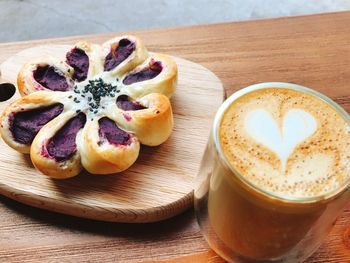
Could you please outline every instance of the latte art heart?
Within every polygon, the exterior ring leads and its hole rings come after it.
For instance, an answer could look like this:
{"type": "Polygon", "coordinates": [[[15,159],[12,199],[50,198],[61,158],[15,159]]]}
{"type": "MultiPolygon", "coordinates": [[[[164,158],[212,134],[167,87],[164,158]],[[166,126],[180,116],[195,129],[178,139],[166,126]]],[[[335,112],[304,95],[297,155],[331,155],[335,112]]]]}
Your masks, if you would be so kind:
{"type": "Polygon", "coordinates": [[[245,128],[248,134],[257,142],[268,148],[278,156],[281,162],[282,169],[285,170],[287,161],[289,157],[297,146],[313,134],[317,128],[317,123],[314,117],[309,113],[300,109],[292,109],[287,112],[284,117],[281,126],[278,122],[269,112],[263,109],[257,109],[248,113],[245,120],[245,128]]]}

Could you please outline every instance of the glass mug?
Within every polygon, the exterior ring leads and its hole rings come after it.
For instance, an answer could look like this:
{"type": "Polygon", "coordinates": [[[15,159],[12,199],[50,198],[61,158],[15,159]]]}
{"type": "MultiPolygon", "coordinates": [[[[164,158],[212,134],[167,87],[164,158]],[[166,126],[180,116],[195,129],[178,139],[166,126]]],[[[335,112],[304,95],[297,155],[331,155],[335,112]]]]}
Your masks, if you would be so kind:
{"type": "Polygon", "coordinates": [[[231,165],[224,155],[220,145],[218,132],[221,119],[226,110],[239,97],[252,91],[271,87],[280,88],[284,87],[315,96],[331,106],[350,124],[350,117],[343,109],[330,99],[315,91],[298,85],[287,83],[271,82],[273,83],[262,83],[250,86],[235,93],[224,102],[216,114],[211,132],[196,181],[194,194],[196,216],[202,232],[205,238],[213,250],[226,260],[230,262],[301,262],[311,255],[320,245],[322,241],[329,232],[336,218],[350,199],[349,182],[339,187],[335,193],[313,198],[301,198],[295,199],[279,198],[252,184],[246,179],[231,165]]]}

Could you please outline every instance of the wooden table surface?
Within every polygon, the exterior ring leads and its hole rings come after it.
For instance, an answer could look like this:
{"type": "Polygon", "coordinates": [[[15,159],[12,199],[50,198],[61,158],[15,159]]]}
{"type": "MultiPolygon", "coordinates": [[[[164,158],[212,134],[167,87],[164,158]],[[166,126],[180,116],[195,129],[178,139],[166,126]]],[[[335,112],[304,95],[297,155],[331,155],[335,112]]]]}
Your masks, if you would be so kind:
{"type": "MultiPolygon", "coordinates": [[[[228,95],[241,88],[254,83],[269,81],[293,82],[319,90],[337,101],[350,112],[350,12],[344,12],[300,17],[175,28],[133,32],[143,39],[150,50],[167,53],[185,58],[201,64],[213,71],[222,81],[228,95]]],[[[0,196],[0,262],[144,262],[223,262],[209,248],[201,235],[192,210],[172,219],[154,224],[136,225],[96,222],[53,213],[26,206],[0,196]]],[[[334,228],[322,246],[307,262],[313,263],[330,262],[350,262],[350,232],[349,227],[350,205],[336,222],[334,228]]],[[[0,44],[0,63],[13,54],[25,48],[44,43],[73,43],[81,38],[100,43],[116,34],[99,35],[14,43],[0,44]]]]}

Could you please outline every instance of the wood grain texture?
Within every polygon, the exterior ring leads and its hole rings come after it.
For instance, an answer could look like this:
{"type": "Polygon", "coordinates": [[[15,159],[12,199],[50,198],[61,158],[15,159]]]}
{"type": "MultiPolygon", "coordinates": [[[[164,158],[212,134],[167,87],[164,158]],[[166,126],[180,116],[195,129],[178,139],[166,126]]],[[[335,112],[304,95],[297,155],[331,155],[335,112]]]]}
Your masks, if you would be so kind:
{"type": "MultiPolygon", "coordinates": [[[[349,111],[350,107],[350,26],[350,12],[289,18],[178,28],[140,31],[134,33],[142,37],[150,50],[179,56],[201,64],[213,71],[222,81],[228,95],[241,88],[254,83],[270,81],[293,82],[319,90],[337,101],[349,111]]],[[[213,255],[200,232],[191,210],[172,219],[156,223],[134,225],[96,222],[53,213],[23,205],[0,196],[0,261],[12,262],[154,262],[161,260],[171,262],[209,262],[213,255]]],[[[350,241],[349,228],[350,204],[336,223],[332,231],[319,250],[306,263],[350,263],[350,241]]],[[[4,44],[0,45],[0,62],[21,50],[35,45],[52,43],[71,44],[82,37],[69,38],[4,44]]],[[[113,34],[83,37],[91,41],[100,43],[110,38],[113,34]]]]}
{"type": "MultiPolygon", "coordinates": [[[[142,146],[138,159],[135,164],[122,173],[103,176],[92,175],[84,171],[74,178],[63,180],[54,180],[46,176],[41,175],[31,164],[29,156],[18,153],[1,141],[0,146],[0,193],[8,197],[33,206],[75,216],[99,220],[132,223],[140,223],[160,221],[178,214],[189,208],[193,202],[193,180],[198,171],[202,153],[207,141],[212,118],[224,99],[223,86],[220,81],[212,72],[197,64],[174,56],[178,69],[178,83],[176,91],[171,99],[174,117],[174,129],[169,139],[161,145],[156,147],[148,147],[142,146]]],[[[1,80],[15,84],[22,65],[44,54],[54,56],[58,58],[65,58],[65,53],[73,48],[68,45],[46,45],[23,50],[8,59],[0,65],[1,75],[1,80]]],[[[0,103],[0,110],[4,109],[11,102],[18,99],[21,95],[17,94],[8,101],[0,103]]]]}

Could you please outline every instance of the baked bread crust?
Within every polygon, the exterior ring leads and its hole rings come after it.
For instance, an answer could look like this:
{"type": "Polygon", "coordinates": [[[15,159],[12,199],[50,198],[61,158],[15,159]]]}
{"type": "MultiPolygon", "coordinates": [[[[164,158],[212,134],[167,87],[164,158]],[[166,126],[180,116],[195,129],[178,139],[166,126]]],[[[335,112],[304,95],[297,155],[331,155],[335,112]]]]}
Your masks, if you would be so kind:
{"type": "Polygon", "coordinates": [[[102,72],[103,72],[103,67],[102,50],[100,46],[95,44],[91,44],[85,41],[81,41],[76,44],[75,47],[85,51],[89,58],[89,62],[90,66],[88,70],[88,74],[87,77],[88,79],[102,72]]]}
{"type": "Polygon", "coordinates": [[[83,130],[83,134],[78,140],[78,147],[81,154],[83,167],[89,172],[95,174],[107,174],[121,172],[130,167],[136,160],[139,154],[140,144],[137,138],[133,135],[131,135],[131,143],[128,145],[121,145],[117,147],[107,142],[105,142],[99,145],[98,122],[95,120],[87,124],[87,127],[83,130]]]}
{"type": "MultiPolygon", "coordinates": [[[[133,164],[139,156],[140,144],[151,146],[156,146],[166,141],[169,137],[173,128],[173,117],[171,104],[169,99],[174,92],[177,81],[177,66],[173,59],[166,55],[154,53],[148,53],[141,40],[133,36],[122,36],[111,39],[100,46],[81,41],[72,48],[82,50],[88,57],[89,66],[86,72],[86,80],[78,81],[73,79],[75,68],[69,65],[67,61],[62,61],[52,57],[42,57],[25,64],[20,71],[17,79],[19,92],[23,97],[7,107],[1,115],[1,136],[10,147],[22,153],[29,153],[34,166],[42,173],[53,178],[64,179],[75,176],[84,168],[90,173],[97,174],[106,174],[122,172],[133,164]],[[53,67],[66,81],[69,88],[65,91],[53,91],[38,82],[34,76],[34,72],[40,67],[53,67]],[[22,139],[16,137],[15,128],[22,132],[22,126],[30,131],[31,125],[19,123],[22,119],[16,116],[28,112],[33,112],[37,115],[35,123],[40,123],[40,128],[30,143],[23,143],[22,139]],[[50,144],[58,134],[62,134],[60,140],[63,141],[70,136],[75,136],[69,146],[70,154],[58,160],[48,149],[50,144]],[[73,134],[71,130],[63,128],[79,114],[83,114],[86,120],[80,129],[73,134]],[[51,115],[41,110],[61,104],[62,110],[55,115],[51,115]],[[115,67],[106,68],[107,57],[114,59],[115,67]],[[104,128],[100,123],[102,119],[106,119],[108,125],[104,128]],[[18,126],[14,127],[15,119],[18,126]]],[[[68,149],[62,148],[62,153],[68,149]]]]}
{"type": "Polygon", "coordinates": [[[148,67],[152,61],[157,61],[162,63],[163,68],[159,75],[155,78],[148,80],[142,81],[142,86],[140,86],[140,82],[137,82],[130,85],[127,85],[129,94],[133,97],[140,97],[150,93],[159,93],[164,95],[170,98],[173,94],[175,92],[175,88],[177,84],[177,66],[173,59],[168,56],[163,54],[153,53],[150,52],[150,56],[146,60],[131,71],[124,75],[123,78],[130,74],[137,72],[144,68],[148,67]]]}
{"type": "Polygon", "coordinates": [[[121,75],[133,69],[140,64],[149,57],[148,52],[143,43],[138,37],[134,36],[128,36],[124,35],[126,36],[119,36],[111,39],[102,44],[102,51],[103,57],[107,57],[111,50],[115,50],[119,45],[117,44],[123,39],[127,39],[133,42],[134,42],[136,47],[134,52],[126,59],[123,62],[113,69],[109,71],[112,75],[117,76],[121,75]]]}
{"type": "Polygon", "coordinates": [[[66,96],[64,93],[60,92],[37,91],[14,102],[7,106],[3,112],[1,116],[1,127],[0,132],[3,139],[9,146],[18,151],[22,153],[30,153],[30,145],[20,143],[16,141],[11,130],[11,118],[15,113],[23,112],[37,108],[41,108],[47,106],[52,105],[59,102],[66,96]]]}
{"type": "MultiPolygon", "coordinates": [[[[37,169],[44,174],[54,178],[61,179],[69,178],[78,174],[82,169],[80,158],[80,152],[76,151],[72,157],[67,160],[58,162],[48,154],[47,150],[47,146],[48,140],[54,136],[60,128],[62,128],[65,123],[74,116],[74,112],[68,110],[68,112],[61,114],[57,117],[45,125],[39,132],[35,137],[30,148],[30,155],[32,162],[37,169]]],[[[76,137],[77,141],[81,135],[82,130],[80,130],[76,137]]]]}
{"type": "Polygon", "coordinates": [[[43,56],[25,64],[19,72],[17,79],[17,83],[19,92],[23,96],[27,95],[36,91],[45,90],[49,90],[39,83],[34,79],[33,72],[40,66],[53,66],[61,72],[66,78],[69,83],[73,86],[73,82],[71,80],[74,70],[73,68],[63,61],[57,59],[50,56],[43,56]]]}
{"type": "Polygon", "coordinates": [[[142,144],[149,146],[156,146],[161,144],[167,140],[170,135],[173,128],[173,117],[171,105],[168,97],[159,93],[151,93],[137,100],[142,105],[146,106],[146,109],[135,111],[125,111],[115,106],[115,109],[108,111],[110,113],[109,117],[114,120],[125,130],[133,132],[142,144]]]}

